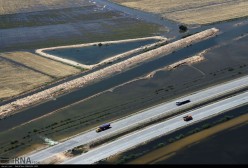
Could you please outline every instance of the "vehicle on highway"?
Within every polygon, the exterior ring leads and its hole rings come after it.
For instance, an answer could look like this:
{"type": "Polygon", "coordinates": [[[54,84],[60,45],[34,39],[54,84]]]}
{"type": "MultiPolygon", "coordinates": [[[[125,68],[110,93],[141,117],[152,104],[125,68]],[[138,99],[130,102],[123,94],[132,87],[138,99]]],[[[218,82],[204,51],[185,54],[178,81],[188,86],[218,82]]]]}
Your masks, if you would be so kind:
{"type": "Polygon", "coordinates": [[[180,102],[176,102],[177,107],[178,106],[191,102],[189,99],[187,100],[185,100],[180,102]]]}
{"type": "Polygon", "coordinates": [[[104,124],[100,126],[96,129],[96,132],[100,132],[105,130],[111,128],[110,125],[110,123],[105,123],[107,124],[104,124]]]}
{"type": "Polygon", "coordinates": [[[194,118],[190,115],[186,115],[188,116],[183,117],[184,121],[189,121],[193,119],[194,118]]]}

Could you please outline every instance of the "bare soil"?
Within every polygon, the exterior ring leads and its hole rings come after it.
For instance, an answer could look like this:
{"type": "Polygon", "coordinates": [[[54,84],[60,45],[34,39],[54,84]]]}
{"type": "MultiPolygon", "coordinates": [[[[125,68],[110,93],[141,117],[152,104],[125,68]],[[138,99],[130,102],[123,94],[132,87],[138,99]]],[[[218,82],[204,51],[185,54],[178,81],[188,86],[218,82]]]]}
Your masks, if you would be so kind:
{"type": "Polygon", "coordinates": [[[119,3],[122,5],[138,9],[145,11],[154,13],[159,14],[164,18],[183,23],[188,24],[208,24],[228,20],[244,17],[248,17],[248,2],[241,0],[234,1],[228,0],[220,0],[216,1],[212,0],[196,0],[198,1],[192,0],[187,1],[179,0],[152,0],[154,1],[146,0],[113,0],[111,1],[119,3]]]}

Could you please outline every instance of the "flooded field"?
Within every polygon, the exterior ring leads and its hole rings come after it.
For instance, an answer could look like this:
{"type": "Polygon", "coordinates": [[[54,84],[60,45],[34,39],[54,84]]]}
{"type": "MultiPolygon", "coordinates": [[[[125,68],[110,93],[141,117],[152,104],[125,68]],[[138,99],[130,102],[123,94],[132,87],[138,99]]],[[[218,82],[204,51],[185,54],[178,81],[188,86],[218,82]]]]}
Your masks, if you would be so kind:
{"type": "Polygon", "coordinates": [[[26,13],[44,10],[48,10],[66,8],[82,6],[86,6],[90,5],[89,1],[85,0],[75,0],[71,1],[65,0],[31,0],[33,1],[27,0],[21,0],[23,1],[17,0],[7,0],[9,1],[4,0],[0,0],[0,7],[1,5],[0,11],[0,15],[11,14],[22,13],[26,13]]]}
{"type": "Polygon", "coordinates": [[[247,164],[248,162],[248,142],[247,144],[248,136],[246,133],[248,128],[248,124],[247,123],[240,126],[229,129],[225,131],[219,133],[198,143],[188,147],[185,149],[179,151],[173,156],[169,158],[164,160],[162,159],[154,164],[247,164]]]}
{"type": "Polygon", "coordinates": [[[55,50],[46,50],[43,52],[53,55],[71,60],[84,64],[89,65],[98,63],[106,59],[119,54],[138,48],[142,46],[143,46],[157,42],[159,40],[151,39],[149,40],[143,40],[127,42],[122,43],[108,44],[104,44],[92,46],[77,48],[53,49],[55,50]]]}
{"type": "MultiPolygon", "coordinates": [[[[3,12],[0,16],[0,36],[2,37],[0,40],[0,51],[10,51],[22,49],[32,49],[49,47],[62,45],[66,45],[99,41],[117,40],[131,38],[144,37],[156,35],[167,31],[167,29],[161,26],[142,21],[131,17],[121,12],[115,11],[95,4],[86,0],[78,1],[78,6],[70,5],[74,3],[69,2],[62,4],[56,2],[50,10],[46,5],[38,4],[41,6],[39,11],[34,10],[38,8],[37,5],[29,13],[29,7],[25,10],[21,9],[16,10],[22,10],[22,12],[10,12],[3,12]],[[63,6],[67,4],[67,7],[63,6]]],[[[6,3],[4,6],[7,11],[8,7],[6,3]]],[[[11,6],[8,8],[14,8],[17,6],[11,6]]],[[[31,6],[34,4],[30,4],[26,6],[31,6]]],[[[18,4],[18,1],[14,2],[18,4]]]]}
{"type": "MultiPolygon", "coordinates": [[[[247,105],[234,109],[225,113],[187,127],[161,137],[130,150],[119,155],[113,157],[101,163],[138,164],[160,164],[164,163],[168,160],[173,159],[175,156],[178,160],[174,162],[169,162],[166,164],[203,164],[208,162],[213,164],[210,160],[211,157],[206,158],[206,156],[199,155],[199,153],[203,153],[209,149],[209,151],[215,151],[218,156],[214,164],[220,163],[218,160],[219,158],[226,162],[221,162],[222,164],[229,163],[224,156],[219,155],[223,151],[219,151],[217,146],[221,143],[226,144],[230,143],[230,140],[220,141],[218,143],[210,144],[205,149],[204,143],[210,139],[217,137],[221,134],[223,135],[227,131],[231,130],[236,127],[242,125],[247,125],[248,119],[248,107],[247,105]],[[184,156],[180,155],[181,151],[189,150],[195,146],[201,145],[203,143],[203,145],[201,150],[193,152],[195,154],[194,159],[192,158],[190,162],[186,162],[187,154],[183,152],[184,156]],[[205,162],[199,161],[200,159],[205,157],[205,162]],[[180,157],[185,157],[184,162],[181,160],[180,162],[180,157]],[[213,148],[217,147],[217,150],[213,148]]],[[[240,152],[236,151],[240,156],[242,158],[246,157],[246,155],[242,149],[240,152]]],[[[234,148],[226,146],[227,150],[234,152],[234,148]]],[[[242,143],[245,149],[247,148],[247,143],[242,143]]],[[[243,163],[242,159],[238,161],[238,158],[236,162],[243,163]]],[[[237,142],[241,139],[236,138],[237,142]]],[[[235,147],[235,144],[231,145],[235,147]]],[[[225,149],[222,150],[225,151],[225,149]]]]}
{"type": "MultiPolygon", "coordinates": [[[[47,137],[57,140],[64,138],[97,126],[102,123],[116,119],[133,113],[139,110],[168,100],[187,93],[218,83],[248,74],[248,67],[246,63],[248,60],[246,48],[248,37],[242,35],[243,38],[232,41],[232,39],[236,38],[247,31],[244,26],[244,31],[233,31],[237,33],[232,35],[225,45],[221,41],[222,37],[220,36],[192,46],[157,60],[145,64],[91,86],[82,89],[64,96],[60,97],[53,101],[28,109],[5,120],[0,121],[2,131],[0,137],[5,137],[0,139],[0,146],[7,146],[6,148],[2,148],[0,152],[6,156],[13,155],[17,155],[19,151],[30,148],[35,144],[44,144],[43,140],[39,136],[47,137]],[[146,75],[152,71],[170,64],[182,59],[196,54],[208,48],[211,48],[204,56],[206,60],[192,66],[183,65],[176,69],[171,71],[160,71],[151,78],[144,78],[116,88],[108,91],[91,99],[86,100],[73,104],[77,100],[81,100],[86,97],[92,95],[92,92],[98,93],[101,89],[105,90],[112,86],[115,86],[138,76],[146,75]],[[10,130],[7,130],[11,127],[16,126],[35,117],[38,117],[54,110],[56,110],[51,114],[38,119],[34,122],[29,123],[10,130]],[[21,143],[16,147],[8,150],[9,142],[13,138],[17,140],[21,143]],[[187,73],[187,78],[184,77],[187,73]],[[65,107],[57,110],[60,107],[65,107]],[[66,107],[63,106],[70,105],[66,107]]],[[[225,41],[228,38],[224,36],[225,41]]]]}
{"type": "MultiPolygon", "coordinates": [[[[167,101],[187,93],[248,74],[248,61],[246,45],[248,41],[247,34],[247,25],[235,28],[234,22],[199,27],[176,37],[180,38],[210,27],[220,27],[224,33],[217,37],[186,48],[156,60],[141,65],[115,76],[36,106],[28,108],[23,111],[4,120],[0,120],[0,155],[8,157],[18,156],[24,151],[33,150],[45,145],[41,136],[50,138],[54,140],[59,140],[96,127],[100,124],[120,118],[156,104],[167,101]],[[204,61],[192,66],[184,65],[172,71],[160,70],[152,78],[143,77],[151,72],[181,60],[197,54],[207,49],[204,61]],[[99,94],[90,98],[93,94],[99,94]],[[233,40],[238,37],[241,39],[233,40]],[[122,84],[128,81],[128,84],[122,84]]],[[[24,3],[18,6],[18,0],[11,0],[15,5],[0,14],[0,51],[25,50],[33,50],[39,48],[103,41],[127,39],[159,35],[165,35],[170,27],[170,37],[178,36],[178,24],[167,20],[163,20],[159,16],[119,6],[104,0],[96,0],[97,4],[87,1],[77,0],[77,5],[72,5],[71,0],[64,3],[58,3],[59,0],[53,0],[52,8],[47,6],[48,1],[44,0],[37,6],[27,9],[24,3]]],[[[138,43],[126,44],[122,47],[113,45],[97,47],[98,50],[84,49],[60,51],[52,51],[60,56],[81,61],[87,64],[96,63],[114,54],[135,48],[148,43],[143,40],[142,44],[138,43]],[[91,53],[83,58],[79,56],[84,52],[91,53]],[[91,54],[99,56],[93,59],[91,54]]],[[[0,0],[0,3],[7,2],[0,0]]]]}

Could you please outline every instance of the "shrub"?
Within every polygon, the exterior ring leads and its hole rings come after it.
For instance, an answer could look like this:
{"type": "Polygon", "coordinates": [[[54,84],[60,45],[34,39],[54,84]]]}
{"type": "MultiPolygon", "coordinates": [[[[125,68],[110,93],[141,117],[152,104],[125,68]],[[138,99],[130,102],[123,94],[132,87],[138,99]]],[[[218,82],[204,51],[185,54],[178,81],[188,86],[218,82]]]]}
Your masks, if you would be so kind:
{"type": "Polygon", "coordinates": [[[159,148],[164,146],[166,144],[162,143],[157,144],[154,148],[159,148]]]}
{"type": "Polygon", "coordinates": [[[171,138],[167,140],[169,141],[167,142],[171,143],[175,141],[175,139],[173,138],[171,138]]]}
{"type": "Polygon", "coordinates": [[[180,25],[179,28],[180,32],[184,32],[188,30],[188,28],[184,25],[180,25]]]}
{"type": "Polygon", "coordinates": [[[228,120],[234,117],[232,116],[225,116],[225,118],[224,116],[225,120],[228,120]]]}
{"type": "Polygon", "coordinates": [[[181,134],[175,137],[177,140],[178,140],[184,137],[184,136],[185,135],[181,134]]]}
{"type": "Polygon", "coordinates": [[[212,126],[208,123],[203,125],[202,126],[203,129],[210,128],[212,126]]]}

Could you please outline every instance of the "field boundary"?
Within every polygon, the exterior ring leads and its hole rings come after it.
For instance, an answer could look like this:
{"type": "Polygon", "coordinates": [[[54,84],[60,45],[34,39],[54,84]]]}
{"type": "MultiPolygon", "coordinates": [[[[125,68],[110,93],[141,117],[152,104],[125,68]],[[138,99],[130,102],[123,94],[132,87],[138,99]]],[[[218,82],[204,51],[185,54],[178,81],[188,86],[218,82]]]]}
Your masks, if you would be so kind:
{"type": "Polygon", "coordinates": [[[40,55],[44,57],[45,57],[68,64],[74,66],[80,67],[86,69],[92,69],[108,63],[110,63],[114,61],[128,56],[147,49],[150,49],[158,45],[162,45],[163,43],[167,42],[168,39],[164,37],[160,36],[155,36],[151,37],[148,37],[132,39],[121,40],[113,41],[96,42],[92,43],[78,44],[74,45],[62,46],[53,47],[38,49],[35,52],[40,55]],[[102,45],[117,44],[127,42],[139,41],[144,40],[149,40],[151,39],[155,39],[160,40],[159,42],[155,42],[155,43],[139,47],[139,48],[128,51],[121,54],[116,55],[109,58],[107,58],[96,64],[88,65],[84,64],[57,56],[50,54],[46,53],[47,50],[63,49],[70,48],[76,48],[93,46],[102,45]]]}

